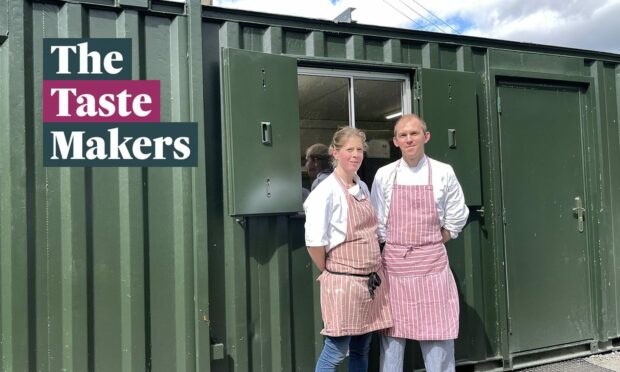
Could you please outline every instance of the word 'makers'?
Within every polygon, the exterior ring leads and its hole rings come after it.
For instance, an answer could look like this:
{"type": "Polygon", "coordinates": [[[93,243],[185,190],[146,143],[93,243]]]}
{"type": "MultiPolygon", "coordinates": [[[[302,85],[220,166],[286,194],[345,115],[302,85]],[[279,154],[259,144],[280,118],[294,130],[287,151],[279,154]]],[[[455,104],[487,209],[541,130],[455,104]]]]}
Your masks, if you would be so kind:
{"type": "Polygon", "coordinates": [[[76,130],[76,123],[49,123],[44,126],[44,147],[45,165],[65,166],[64,165],[86,166],[95,164],[99,166],[166,166],[172,164],[176,166],[186,166],[196,162],[195,155],[191,148],[196,144],[197,137],[196,126],[189,123],[128,123],[121,125],[109,124],[85,125],[76,130]]]}

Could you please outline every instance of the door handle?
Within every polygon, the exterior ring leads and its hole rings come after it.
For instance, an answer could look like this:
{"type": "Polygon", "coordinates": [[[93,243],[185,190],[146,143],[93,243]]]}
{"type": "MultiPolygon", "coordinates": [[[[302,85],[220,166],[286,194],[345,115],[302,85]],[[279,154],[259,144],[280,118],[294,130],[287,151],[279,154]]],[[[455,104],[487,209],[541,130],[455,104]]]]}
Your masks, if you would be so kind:
{"type": "Polygon", "coordinates": [[[477,211],[480,215],[480,217],[484,217],[484,215],[485,211],[484,206],[482,206],[478,209],[476,209],[476,213],[477,211]]]}
{"type": "Polygon", "coordinates": [[[448,142],[449,148],[454,149],[456,148],[456,137],[455,139],[456,133],[456,129],[448,129],[448,142]]]}
{"type": "Polygon", "coordinates": [[[271,145],[272,143],[272,130],[271,123],[269,122],[261,122],[261,140],[262,144],[267,145],[271,145]]]}
{"type": "Polygon", "coordinates": [[[578,222],[578,230],[580,233],[583,232],[584,228],[584,216],[585,208],[583,208],[583,204],[581,198],[579,197],[575,197],[575,207],[571,210],[573,210],[574,214],[576,214],[578,222]]]}

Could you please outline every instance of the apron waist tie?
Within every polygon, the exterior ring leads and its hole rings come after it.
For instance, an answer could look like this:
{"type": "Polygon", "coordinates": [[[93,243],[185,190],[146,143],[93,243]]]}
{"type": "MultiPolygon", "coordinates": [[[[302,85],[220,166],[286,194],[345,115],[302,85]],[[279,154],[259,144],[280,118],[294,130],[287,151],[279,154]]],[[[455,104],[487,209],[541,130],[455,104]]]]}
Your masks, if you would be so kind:
{"type": "Polygon", "coordinates": [[[412,251],[416,248],[413,246],[408,246],[403,256],[403,258],[406,258],[409,253],[414,252],[412,251]]]}
{"type": "Polygon", "coordinates": [[[367,283],[370,296],[373,301],[375,297],[375,289],[381,285],[381,280],[379,276],[376,272],[372,272],[368,274],[362,274],[348,273],[338,272],[332,271],[326,268],[329,273],[337,275],[344,275],[360,277],[367,277],[368,281],[367,283]]]}
{"type": "Polygon", "coordinates": [[[406,249],[404,255],[403,253],[403,258],[406,258],[408,254],[413,252],[416,248],[420,248],[420,246],[409,245],[405,245],[396,243],[388,243],[391,245],[405,247],[406,249]]]}

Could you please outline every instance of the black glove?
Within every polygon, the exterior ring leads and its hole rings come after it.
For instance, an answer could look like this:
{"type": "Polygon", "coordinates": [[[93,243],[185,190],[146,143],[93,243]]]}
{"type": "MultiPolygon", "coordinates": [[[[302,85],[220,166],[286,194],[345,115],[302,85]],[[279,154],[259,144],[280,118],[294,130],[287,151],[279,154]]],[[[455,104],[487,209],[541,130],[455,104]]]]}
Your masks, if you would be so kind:
{"type": "Polygon", "coordinates": [[[381,280],[379,276],[376,272],[374,272],[369,275],[368,283],[368,287],[370,296],[373,301],[375,297],[375,293],[374,293],[376,288],[381,285],[381,280]]]}

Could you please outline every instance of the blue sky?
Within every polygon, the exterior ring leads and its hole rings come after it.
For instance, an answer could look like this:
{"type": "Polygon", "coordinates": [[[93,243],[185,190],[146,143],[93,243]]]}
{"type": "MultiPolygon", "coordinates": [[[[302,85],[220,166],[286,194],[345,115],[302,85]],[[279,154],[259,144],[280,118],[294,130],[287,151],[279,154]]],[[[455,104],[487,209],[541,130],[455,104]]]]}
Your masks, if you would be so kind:
{"type": "Polygon", "coordinates": [[[462,34],[492,38],[610,52],[620,54],[620,0],[420,0],[213,0],[213,5],[218,6],[323,19],[332,19],[349,7],[357,8],[353,13],[353,19],[359,23],[395,27],[454,33],[452,29],[440,21],[435,15],[462,34]],[[428,20],[436,24],[430,24],[428,20]]]}

